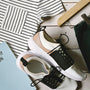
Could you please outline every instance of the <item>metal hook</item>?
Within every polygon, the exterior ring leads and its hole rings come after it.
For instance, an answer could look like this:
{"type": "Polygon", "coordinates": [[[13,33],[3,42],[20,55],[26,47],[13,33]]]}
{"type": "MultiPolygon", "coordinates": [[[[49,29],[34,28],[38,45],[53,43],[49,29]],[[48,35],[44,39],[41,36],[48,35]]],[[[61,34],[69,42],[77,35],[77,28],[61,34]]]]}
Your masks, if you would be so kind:
{"type": "Polygon", "coordinates": [[[34,80],[31,84],[31,87],[33,87],[37,85],[37,84],[41,82],[42,79],[38,79],[34,80]]]}
{"type": "Polygon", "coordinates": [[[85,14],[82,14],[81,16],[85,21],[88,25],[90,25],[90,21],[89,17],[85,14]]]}

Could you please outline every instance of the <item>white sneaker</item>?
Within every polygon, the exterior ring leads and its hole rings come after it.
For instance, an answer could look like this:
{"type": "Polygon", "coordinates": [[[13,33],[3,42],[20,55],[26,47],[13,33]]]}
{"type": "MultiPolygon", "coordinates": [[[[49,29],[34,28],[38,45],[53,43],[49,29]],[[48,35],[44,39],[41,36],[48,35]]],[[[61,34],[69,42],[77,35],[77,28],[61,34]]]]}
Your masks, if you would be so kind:
{"type": "Polygon", "coordinates": [[[66,52],[63,45],[55,42],[55,40],[53,39],[48,35],[47,34],[45,31],[41,31],[39,32],[28,40],[28,44],[30,49],[34,51],[36,53],[37,53],[38,56],[40,56],[45,59],[52,65],[56,67],[61,73],[70,78],[75,80],[80,81],[85,80],[87,75],[79,70],[74,64],[73,60],[72,59],[66,52]]]}
{"type": "Polygon", "coordinates": [[[50,70],[51,66],[44,60],[43,60],[35,55],[32,51],[27,51],[29,52],[24,52],[19,55],[17,59],[16,63],[19,69],[23,70],[25,72],[32,77],[36,79],[43,78],[44,76],[49,74],[50,72],[50,70]]]}
{"type": "Polygon", "coordinates": [[[36,79],[32,84],[31,82],[31,86],[35,86],[36,85],[40,82],[44,83],[44,84],[53,89],[60,90],[60,89],[63,90],[67,90],[67,88],[70,90],[76,90],[77,86],[77,85],[76,81],[70,79],[66,77],[62,74],[55,68],[52,66],[47,62],[39,57],[36,56],[36,53],[33,53],[33,51],[27,51],[29,52],[24,52],[19,55],[17,59],[16,63],[19,69],[20,69],[29,75],[33,78],[36,79]],[[71,83],[69,86],[68,83],[71,83]],[[36,82],[36,84],[33,83],[36,82]],[[72,83],[72,88],[71,86],[72,83]]]}

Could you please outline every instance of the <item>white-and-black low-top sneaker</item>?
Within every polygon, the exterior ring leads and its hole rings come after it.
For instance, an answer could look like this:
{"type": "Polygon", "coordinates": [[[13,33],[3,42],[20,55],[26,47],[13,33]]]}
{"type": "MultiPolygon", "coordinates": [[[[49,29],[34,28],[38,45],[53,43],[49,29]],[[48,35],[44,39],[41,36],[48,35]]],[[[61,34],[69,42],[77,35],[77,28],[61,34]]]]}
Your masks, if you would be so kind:
{"type": "Polygon", "coordinates": [[[61,73],[53,66],[52,66],[44,59],[40,58],[40,55],[38,58],[37,54],[32,51],[26,51],[28,52],[24,52],[19,55],[17,59],[16,63],[19,68],[20,69],[33,78],[34,80],[31,84],[32,87],[35,86],[40,83],[40,82],[53,89],[57,89],[61,90],[59,89],[63,90],[67,90],[68,87],[68,90],[76,90],[77,86],[77,85],[76,81],[70,79],[66,77],[61,73]],[[69,86],[68,83],[71,83],[69,86]]]}
{"type": "Polygon", "coordinates": [[[28,44],[30,49],[34,51],[36,54],[37,52],[37,55],[42,57],[47,60],[50,64],[57,68],[61,73],[70,78],[78,81],[81,81],[86,79],[86,74],[82,72],[82,71],[77,68],[76,67],[74,64],[74,62],[72,58],[71,59],[70,55],[68,55],[63,45],[59,43],[55,42],[57,41],[53,39],[44,31],[39,31],[41,32],[36,33],[36,35],[35,35],[28,40],[28,44]]]}

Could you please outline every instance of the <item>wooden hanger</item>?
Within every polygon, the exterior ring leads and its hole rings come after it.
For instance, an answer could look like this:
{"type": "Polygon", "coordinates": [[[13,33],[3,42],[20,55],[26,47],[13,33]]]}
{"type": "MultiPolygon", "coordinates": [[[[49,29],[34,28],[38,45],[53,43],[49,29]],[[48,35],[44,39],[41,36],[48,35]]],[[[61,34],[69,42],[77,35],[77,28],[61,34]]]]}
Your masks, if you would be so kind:
{"type": "Polygon", "coordinates": [[[90,3],[90,0],[82,0],[80,1],[74,6],[63,15],[59,18],[57,22],[58,26],[61,26],[63,24],[74,15],[84,7],[88,4],[90,3]]]}

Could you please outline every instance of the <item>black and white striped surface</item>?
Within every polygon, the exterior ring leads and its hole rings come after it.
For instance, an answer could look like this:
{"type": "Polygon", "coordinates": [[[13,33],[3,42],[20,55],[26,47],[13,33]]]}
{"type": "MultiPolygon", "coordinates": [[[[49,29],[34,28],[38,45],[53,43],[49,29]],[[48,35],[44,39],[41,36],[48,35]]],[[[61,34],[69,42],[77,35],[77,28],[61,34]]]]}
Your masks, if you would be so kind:
{"type": "Polygon", "coordinates": [[[17,55],[22,52],[27,50],[28,46],[27,45],[27,40],[34,35],[37,30],[39,24],[42,22],[41,17],[52,16],[56,15],[64,10],[62,4],[60,0],[41,0],[37,1],[33,0],[0,0],[0,43],[4,41],[8,42],[11,48],[14,52],[17,55]]]}

